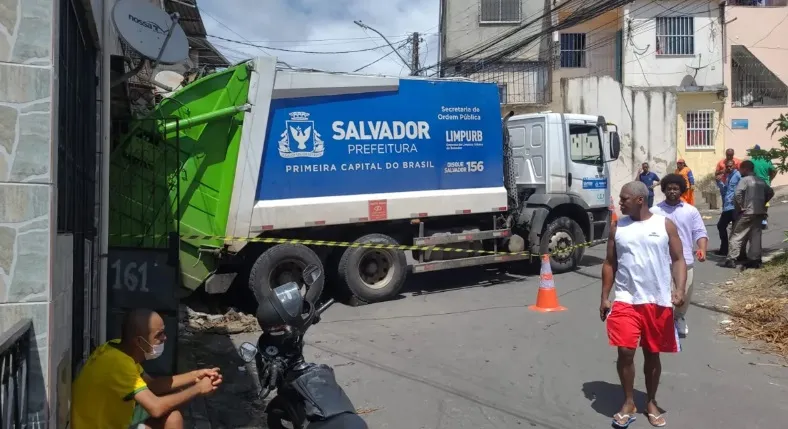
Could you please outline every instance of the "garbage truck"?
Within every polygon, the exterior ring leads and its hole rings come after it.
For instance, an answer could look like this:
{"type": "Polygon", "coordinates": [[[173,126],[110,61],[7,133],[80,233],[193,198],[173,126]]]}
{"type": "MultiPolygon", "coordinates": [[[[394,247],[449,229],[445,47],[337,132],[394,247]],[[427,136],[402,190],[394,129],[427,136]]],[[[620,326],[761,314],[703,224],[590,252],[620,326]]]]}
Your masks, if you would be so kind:
{"type": "Polygon", "coordinates": [[[183,288],[217,294],[236,287],[270,288],[299,278],[305,265],[316,264],[361,303],[389,300],[400,292],[408,274],[496,263],[525,263],[534,255],[549,254],[553,272],[573,270],[583,256],[586,244],[606,237],[610,222],[610,162],[619,156],[618,131],[601,116],[548,112],[502,117],[498,85],[467,80],[372,76],[279,68],[275,58],[263,57],[238,64],[194,81],[161,100],[149,118],[132,123],[111,150],[110,243],[117,246],[143,246],[157,227],[177,230],[180,274],[183,288]]]}

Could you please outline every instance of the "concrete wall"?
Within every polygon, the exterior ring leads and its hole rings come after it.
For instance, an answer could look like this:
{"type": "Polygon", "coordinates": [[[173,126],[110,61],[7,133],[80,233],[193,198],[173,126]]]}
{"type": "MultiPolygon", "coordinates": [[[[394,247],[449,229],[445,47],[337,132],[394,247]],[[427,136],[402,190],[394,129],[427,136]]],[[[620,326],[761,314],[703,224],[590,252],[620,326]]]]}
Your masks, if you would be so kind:
{"type": "Polygon", "coordinates": [[[723,124],[723,102],[718,99],[716,93],[677,93],[677,153],[679,158],[684,158],[688,165],[692,170],[696,180],[706,175],[714,173],[717,162],[724,157],[725,148],[723,124]],[[714,145],[713,149],[687,149],[686,113],[706,109],[713,110],[714,145]]]}
{"type": "Polygon", "coordinates": [[[51,263],[55,232],[55,190],[52,183],[56,177],[55,108],[53,104],[54,68],[53,35],[56,31],[57,11],[53,0],[0,1],[0,330],[5,330],[22,318],[33,318],[34,337],[29,410],[31,422],[47,427],[48,401],[46,390],[51,383],[50,354],[61,350],[53,350],[50,329],[55,323],[52,316],[53,309],[66,305],[65,297],[53,295],[50,286],[52,280],[51,263]]]}
{"type": "Polygon", "coordinates": [[[625,85],[635,87],[650,87],[679,86],[694,79],[698,86],[722,85],[723,81],[722,56],[722,28],[719,22],[719,9],[717,0],[699,0],[695,1],[675,0],[654,1],[646,0],[638,0],[625,7],[625,32],[624,81],[625,85]],[[656,18],[666,16],[694,16],[694,55],[675,56],[656,55],[656,18]]]}
{"type": "MultiPolygon", "coordinates": [[[[613,195],[617,195],[624,184],[633,180],[643,161],[649,161],[652,171],[661,176],[675,169],[677,135],[676,130],[676,97],[674,93],[662,90],[634,90],[624,87],[610,77],[591,77],[562,80],[561,91],[564,102],[563,111],[567,113],[581,113],[605,116],[606,120],[617,125],[622,142],[620,158],[611,164],[611,184],[613,195]]],[[[656,202],[663,199],[661,192],[656,188],[656,202]]]]}
{"type": "MultiPolygon", "coordinates": [[[[731,87],[730,59],[731,45],[743,45],[767,67],[784,82],[788,83],[788,56],[786,52],[785,38],[788,33],[788,7],[728,7],[726,11],[726,37],[727,60],[725,66],[725,86],[731,87]]],[[[724,115],[724,127],[726,146],[735,150],[738,156],[745,157],[746,150],[757,144],[766,149],[778,146],[779,134],[771,137],[771,131],[765,128],[768,123],[783,113],[788,113],[788,106],[776,107],[735,107],[731,105],[731,97],[728,97],[724,115]],[[731,129],[733,119],[745,119],[749,121],[748,129],[731,129]]],[[[788,185],[788,175],[778,175],[773,182],[774,186],[788,185]]]]}
{"type": "MultiPolygon", "coordinates": [[[[559,60],[553,73],[552,87],[553,101],[549,109],[560,112],[564,103],[561,97],[561,79],[566,78],[575,78],[595,76],[609,76],[614,78],[616,74],[616,33],[621,27],[621,19],[622,9],[618,8],[593,19],[561,31],[561,33],[585,33],[587,50],[586,55],[586,68],[561,68],[559,60]]],[[[559,12],[559,22],[564,20],[571,11],[559,12]]]]}
{"type": "MultiPolygon", "coordinates": [[[[442,55],[446,58],[453,57],[477,47],[523,24],[543,15],[545,11],[552,7],[550,0],[521,0],[521,13],[522,19],[521,23],[503,24],[480,24],[480,0],[449,0],[444,2],[446,6],[444,10],[445,34],[445,45],[442,55]]],[[[522,51],[516,59],[537,59],[540,48],[538,41],[522,51]]],[[[521,40],[540,31],[543,27],[544,22],[537,22],[521,32],[511,40],[521,40]]],[[[492,54],[495,49],[482,52],[482,56],[492,54]]],[[[502,46],[508,46],[508,43],[503,43],[502,46]]]]}

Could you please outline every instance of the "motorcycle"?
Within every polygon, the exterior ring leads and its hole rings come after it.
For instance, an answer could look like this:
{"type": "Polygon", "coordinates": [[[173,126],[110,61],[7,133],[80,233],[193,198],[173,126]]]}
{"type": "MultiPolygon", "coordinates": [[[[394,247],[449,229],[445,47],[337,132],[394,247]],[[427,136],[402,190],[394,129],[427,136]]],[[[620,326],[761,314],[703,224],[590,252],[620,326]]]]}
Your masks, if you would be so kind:
{"type": "MultiPolygon", "coordinates": [[[[263,331],[255,345],[249,342],[242,343],[237,352],[246,363],[255,361],[260,387],[259,397],[264,400],[276,388],[277,394],[266,407],[268,427],[274,429],[290,427],[295,429],[326,429],[369,429],[363,419],[358,416],[351,401],[337,382],[332,368],[323,364],[306,363],[303,354],[304,336],[309,327],[319,323],[321,315],[335,302],[332,298],[319,307],[302,296],[297,282],[290,282],[270,290],[255,291],[258,299],[257,320],[263,331]]],[[[323,273],[317,265],[309,265],[303,271],[302,276],[307,287],[314,285],[323,273]]]]}

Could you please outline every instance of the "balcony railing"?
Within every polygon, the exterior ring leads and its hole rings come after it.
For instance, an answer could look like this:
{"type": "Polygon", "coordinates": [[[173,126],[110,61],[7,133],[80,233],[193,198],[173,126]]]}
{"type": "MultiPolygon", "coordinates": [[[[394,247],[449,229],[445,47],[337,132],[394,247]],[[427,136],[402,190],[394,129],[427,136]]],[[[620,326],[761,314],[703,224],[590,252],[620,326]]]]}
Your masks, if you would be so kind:
{"type": "Polygon", "coordinates": [[[0,335],[0,429],[24,429],[27,425],[27,415],[29,376],[29,365],[31,353],[31,343],[32,323],[31,319],[24,319],[14,325],[8,330],[0,335]]]}
{"type": "Polygon", "coordinates": [[[728,0],[727,4],[730,6],[739,6],[762,7],[781,7],[788,6],[788,0],[728,0]]]}

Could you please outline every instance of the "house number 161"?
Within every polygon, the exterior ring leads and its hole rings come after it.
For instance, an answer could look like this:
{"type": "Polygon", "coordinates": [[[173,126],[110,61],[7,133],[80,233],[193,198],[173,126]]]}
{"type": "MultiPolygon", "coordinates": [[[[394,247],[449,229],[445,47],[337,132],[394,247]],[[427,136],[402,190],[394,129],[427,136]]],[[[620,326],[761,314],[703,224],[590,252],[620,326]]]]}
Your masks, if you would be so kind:
{"type": "Polygon", "coordinates": [[[131,292],[135,292],[139,287],[139,291],[145,293],[150,292],[147,286],[147,262],[138,265],[136,262],[127,262],[122,270],[121,267],[124,265],[120,259],[117,259],[111,266],[115,271],[115,277],[113,287],[116,290],[121,290],[124,285],[131,292]]]}

